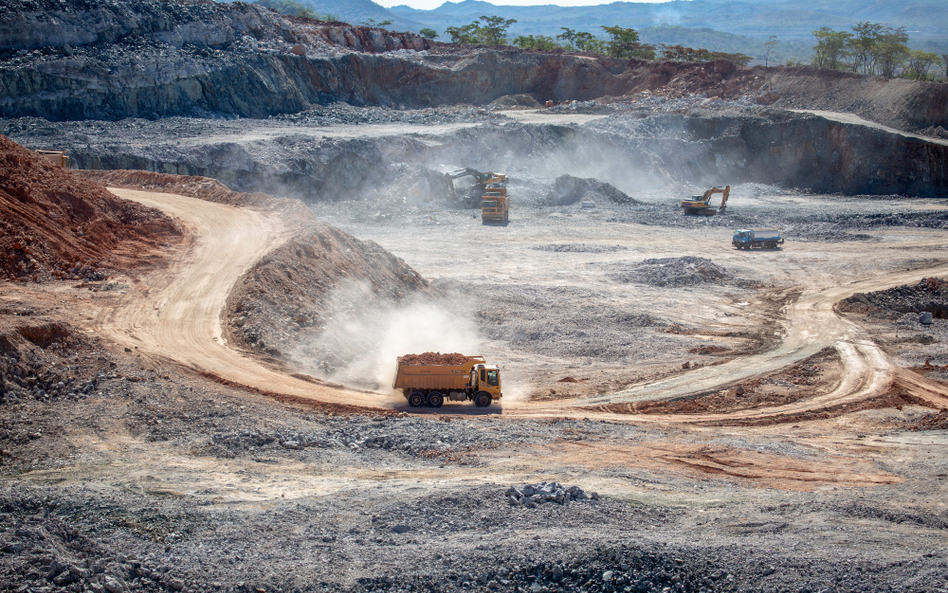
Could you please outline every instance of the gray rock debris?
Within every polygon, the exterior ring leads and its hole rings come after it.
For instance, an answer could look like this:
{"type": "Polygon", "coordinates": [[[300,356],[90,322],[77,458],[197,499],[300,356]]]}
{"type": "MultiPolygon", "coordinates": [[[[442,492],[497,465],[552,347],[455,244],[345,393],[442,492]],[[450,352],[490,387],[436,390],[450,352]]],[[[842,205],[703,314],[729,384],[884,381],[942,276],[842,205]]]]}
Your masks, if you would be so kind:
{"type": "Polygon", "coordinates": [[[522,486],[511,486],[506,493],[509,504],[513,506],[523,505],[529,508],[533,508],[541,504],[551,502],[563,505],[569,502],[576,502],[599,499],[598,493],[592,492],[588,494],[577,486],[565,487],[556,482],[545,483],[529,484],[522,486]]]}

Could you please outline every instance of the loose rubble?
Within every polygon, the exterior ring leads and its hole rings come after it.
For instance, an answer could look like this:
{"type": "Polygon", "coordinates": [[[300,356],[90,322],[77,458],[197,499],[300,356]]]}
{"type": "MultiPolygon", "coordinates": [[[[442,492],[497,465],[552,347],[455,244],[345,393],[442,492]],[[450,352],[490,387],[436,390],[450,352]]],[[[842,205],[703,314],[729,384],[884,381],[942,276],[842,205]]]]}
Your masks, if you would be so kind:
{"type": "Polygon", "coordinates": [[[598,494],[594,492],[587,495],[580,487],[574,486],[565,487],[556,482],[529,484],[521,486],[511,486],[506,492],[509,504],[514,506],[521,505],[531,509],[545,503],[553,503],[565,505],[571,502],[594,501],[600,500],[598,494]]]}
{"type": "Polygon", "coordinates": [[[921,279],[915,286],[904,285],[869,294],[857,293],[838,304],[841,311],[864,313],[876,316],[897,317],[905,313],[919,313],[918,322],[925,325],[931,325],[934,319],[948,319],[948,281],[934,277],[921,279]]]}
{"type": "Polygon", "coordinates": [[[692,286],[705,283],[745,285],[754,284],[738,279],[726,269],[706,258],[691,256],[673,258],[648,258],[637,264],[619,264],[611,266],[610,278],[617,282],[624,283],[631,282],[656,286],[678,287],[685,286],[692,286]]]}

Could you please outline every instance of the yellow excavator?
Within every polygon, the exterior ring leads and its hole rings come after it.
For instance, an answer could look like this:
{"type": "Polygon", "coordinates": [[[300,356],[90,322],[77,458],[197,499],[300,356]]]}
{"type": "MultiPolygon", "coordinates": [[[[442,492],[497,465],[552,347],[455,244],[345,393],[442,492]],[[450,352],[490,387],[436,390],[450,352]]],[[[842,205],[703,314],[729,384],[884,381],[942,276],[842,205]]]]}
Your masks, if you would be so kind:
{"type": "Polygon", "coordinates": [[[692,200],[685,200],[681,201],[680,205],[685,215],[698,215],[711,216],[716,214],[725,212],[730,190],[729,185],[722,189],[714,187],[708,190],[701,196],[692,196],[692,200]],[[719,193],[723,194],[720,206],[716,209],[710,206],[710,202],[713,195],[719,193]]]}

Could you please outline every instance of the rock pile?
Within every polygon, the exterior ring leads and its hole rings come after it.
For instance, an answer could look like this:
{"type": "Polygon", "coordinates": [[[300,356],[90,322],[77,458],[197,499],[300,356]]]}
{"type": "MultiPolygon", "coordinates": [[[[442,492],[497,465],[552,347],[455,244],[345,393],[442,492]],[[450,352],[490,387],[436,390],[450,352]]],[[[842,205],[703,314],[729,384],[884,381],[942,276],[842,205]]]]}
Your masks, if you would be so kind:
{"type": "Polygon", "coordinates": [[[568,503],[599,499],[598,494],[594,492],[588,494],[577,486],[565,487],[556,482],[529,484],[522,486],[511,486],[506,493],[509,504],[515,506],[521,505],[530,508],[534,508],[539,505],[552,502],[563,505],[568,503]]]}

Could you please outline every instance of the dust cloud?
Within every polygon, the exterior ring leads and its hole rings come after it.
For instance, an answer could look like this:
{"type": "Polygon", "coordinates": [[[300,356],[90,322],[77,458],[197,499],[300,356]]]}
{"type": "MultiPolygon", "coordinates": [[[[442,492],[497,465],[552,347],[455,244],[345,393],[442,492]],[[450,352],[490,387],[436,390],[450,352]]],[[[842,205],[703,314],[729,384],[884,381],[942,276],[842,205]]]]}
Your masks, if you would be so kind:
{"type": "Polygon", "coordinates": [[[478,354],[482,343],[470,306],[458,298],[435,302],[428,298],[414,297],[395,303],[380,298],[364,283],[352,282],[335,290],[329,298],[322,331],[312,340],[302,345],[293,358],[305,370],[342,384],[387,392],[394,381],[396,357],[406,354],[430,351],[478,354]]]}

